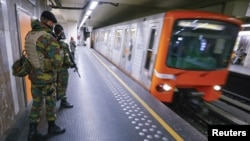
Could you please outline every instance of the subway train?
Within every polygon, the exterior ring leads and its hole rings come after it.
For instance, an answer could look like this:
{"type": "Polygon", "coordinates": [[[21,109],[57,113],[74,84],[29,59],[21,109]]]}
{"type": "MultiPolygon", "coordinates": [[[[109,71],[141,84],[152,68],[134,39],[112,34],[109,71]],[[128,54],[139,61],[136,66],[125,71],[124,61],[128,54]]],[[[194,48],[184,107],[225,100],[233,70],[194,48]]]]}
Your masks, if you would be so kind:
{"type": "Polygon", "coordinates": [[[189,99],[200,99],[203,101],[211,102],[219,99],[222,93],[222,89],[226,82],[229,71],[228,69],[232,52],[239,32],[241,29],[242,22],[236,18],[217,13],[192,10],[173,10],[166,12],[139,18],[132,20],[104,27],[93,29],[91,36],[91,47],[95,50],[140,84],[159,100],[166,103],[172,103],[180,98],[184,100],[189,99]]]}

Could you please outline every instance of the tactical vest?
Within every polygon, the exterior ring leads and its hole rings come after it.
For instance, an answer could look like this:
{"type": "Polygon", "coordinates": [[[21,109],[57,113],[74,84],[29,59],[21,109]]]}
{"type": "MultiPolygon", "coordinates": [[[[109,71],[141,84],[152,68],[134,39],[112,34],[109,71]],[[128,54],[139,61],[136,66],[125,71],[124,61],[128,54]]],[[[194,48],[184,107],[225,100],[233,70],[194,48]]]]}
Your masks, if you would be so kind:
{"type": "Polygon", "coordinates": [[[26,37],[25,44],[25,48],[27,53],[28,59],[32,65],[35,69],[42,69],[44,71],[49,71],[53,69],[52,67],[52,63],[49,57],[45,59],[44,54],[45,53],[36,51],[36,44],[39,37],[43,35],[51,35],[44,31],[37,31],[33,32],[32,30],[26,37]]]}

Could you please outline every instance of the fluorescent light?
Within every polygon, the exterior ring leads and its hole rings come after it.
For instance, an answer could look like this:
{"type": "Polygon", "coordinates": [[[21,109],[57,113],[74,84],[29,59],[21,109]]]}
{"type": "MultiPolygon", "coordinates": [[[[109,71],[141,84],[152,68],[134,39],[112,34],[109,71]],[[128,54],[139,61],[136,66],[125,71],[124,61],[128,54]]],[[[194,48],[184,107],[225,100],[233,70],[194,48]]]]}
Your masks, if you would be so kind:
{"type": "Polygon", "coordinates": [[[88,16],[91,15],[92,11],[93,10],[87,10],[86,14],[84,14],[88,16]]]}
{"type": "Polygon", "coordinates": [[[84,17],[83,20],[84,21],[86,21],[88,17],[84,17]]]}
{"type": "Polygon", "coordinates": [[[91,1],[91,3],[89,9],[93,10],[93,8],[94,10],[97,5],[99,3],[96,1],[91,1]]]}
{"type": "Polygon", "coordinates": [[[100,2],[96,1],[91,1],[90,5],[83,18],[80,24],[79,28],[82,26],[91,14],[95,8],[98,4],[100,2]]]}
{"type": "Polygon", "coordinates": [[[86,20],[82,20],[81,24],[80,24],[79,28],[81,28],[81,27],[84,23],[86,20]]]}
{"type": "Polygon", "coordinates": [[[88,18],[89,17],[85,15],[81,22],[80,26],[78,27],[80,28],[88,18]]]}
{"type": "Polygon", "coordinates": [[[2,0],[1,1],[1,3],[6,4],[6,1],[2,0]]]}

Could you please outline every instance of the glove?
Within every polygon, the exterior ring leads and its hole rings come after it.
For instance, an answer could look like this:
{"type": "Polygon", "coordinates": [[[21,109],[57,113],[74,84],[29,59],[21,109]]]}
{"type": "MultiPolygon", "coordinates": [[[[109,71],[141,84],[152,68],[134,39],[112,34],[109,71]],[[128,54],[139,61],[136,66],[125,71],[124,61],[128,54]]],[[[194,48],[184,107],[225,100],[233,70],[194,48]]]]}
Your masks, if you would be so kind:
{"type": "Polygon", "coordinates": [[[76,64],[74,62],[74,64],[69,67],[71,68],[76,68],[76,64]]]}

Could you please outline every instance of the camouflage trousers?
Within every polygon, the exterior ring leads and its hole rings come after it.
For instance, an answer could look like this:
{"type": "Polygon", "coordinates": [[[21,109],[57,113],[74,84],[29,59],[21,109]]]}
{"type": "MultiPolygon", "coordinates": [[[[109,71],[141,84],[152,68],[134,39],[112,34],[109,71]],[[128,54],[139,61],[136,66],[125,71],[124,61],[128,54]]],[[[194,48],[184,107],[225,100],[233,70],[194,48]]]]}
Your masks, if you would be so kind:
{"type": "Polygon", "coordinates": [[[29,114],[30,123],[38,123],[40,120],[40,115],[42,111],[44,102],[45,100],[46,115],[47,121],[55,121],[56,119],[56,85],[55,83],[43,84],[33,84],[32,82],[31,86],[31,90],[33,101],[31,109],[30,116],[29,114]]]}
{"type": "Polygon", "coordinates": [[[66,98],[66,93],[68,84],[68,80],[69,76],[68,69],[64,68],[66,69],[62,69],[58,72],[57,77],[57,97],[58,99],[62,99],[65,100],[66,98]]]}

